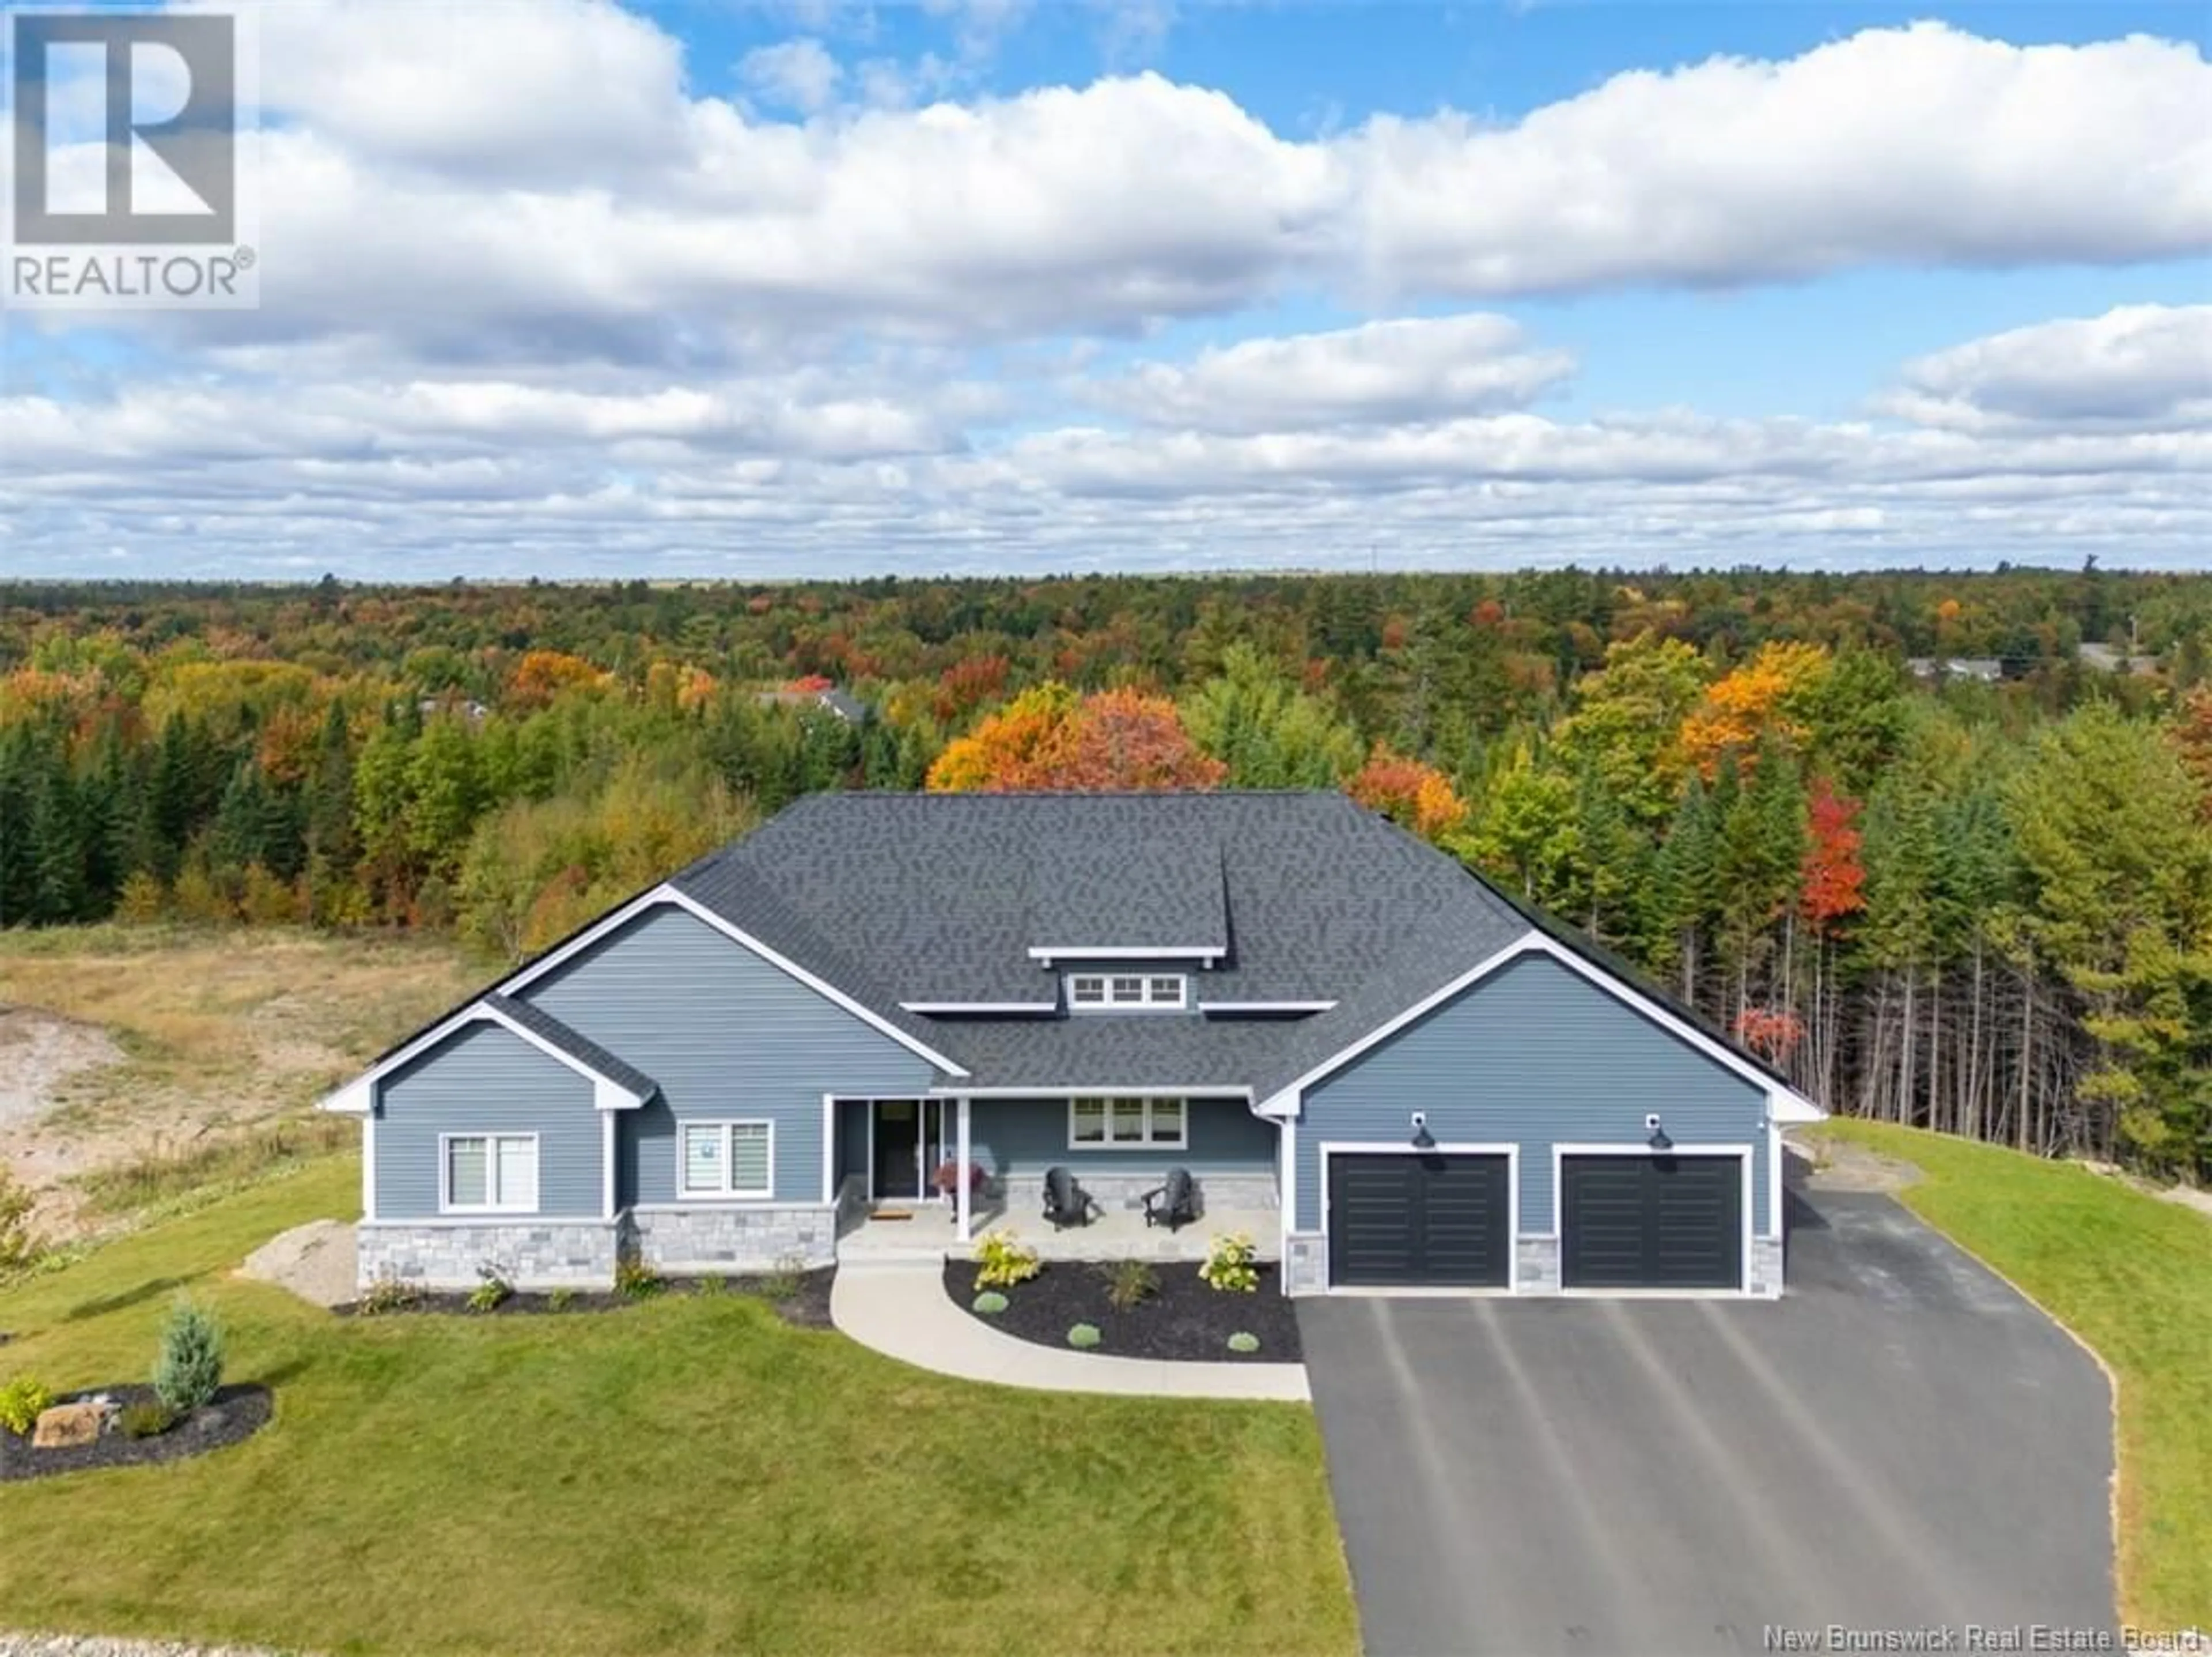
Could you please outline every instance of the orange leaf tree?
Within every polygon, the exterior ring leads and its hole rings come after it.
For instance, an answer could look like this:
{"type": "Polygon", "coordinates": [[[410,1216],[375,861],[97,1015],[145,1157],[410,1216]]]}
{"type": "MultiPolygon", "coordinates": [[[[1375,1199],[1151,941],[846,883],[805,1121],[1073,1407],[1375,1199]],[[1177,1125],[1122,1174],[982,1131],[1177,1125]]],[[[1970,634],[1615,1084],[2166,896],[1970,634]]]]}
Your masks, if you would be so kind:
{"type": "Polygon", "coordinates": [[[1208,789],[1218,786],[1227,767],[1199,750],[1183,728],[1173,702],[1129,690],[1104,691],[1079,699],[1063,685],[1049,682],[1025,691],[945,749],[928,772],[927,787],[933,791],[1062,790],[1075,791],[1208,789]]]}
{"type": "Polygon", "coordinates": [[[1435,841],[1466,820],[1468,808],[1443,773],[1433,766],[1398,753],[1378,742],[1365,765],[1347,783],[1346,790],[1355,801],[1429,840],[1435,841]]]}

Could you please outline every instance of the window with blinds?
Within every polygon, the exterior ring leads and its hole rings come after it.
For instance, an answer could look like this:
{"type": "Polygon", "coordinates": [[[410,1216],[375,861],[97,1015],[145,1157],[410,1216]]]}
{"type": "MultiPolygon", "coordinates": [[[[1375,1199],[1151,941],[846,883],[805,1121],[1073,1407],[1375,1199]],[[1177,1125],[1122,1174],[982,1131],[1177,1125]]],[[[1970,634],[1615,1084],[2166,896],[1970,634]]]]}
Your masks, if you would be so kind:
{"type": "Polygon", "coordinates": [[[444,1138],[444,1209],[459,1211],[480,1210],[534,1211],[538,1205],[538,1137],[534,1135],[454,1135],[444,1138]]]}
{"type": "Polygon", "coordinates": [[[683,1197],[766,1198],[773,1194],[773,1127],[766,1120],[684,1124],[679,1135],[679,1191],[683,1197]]]}

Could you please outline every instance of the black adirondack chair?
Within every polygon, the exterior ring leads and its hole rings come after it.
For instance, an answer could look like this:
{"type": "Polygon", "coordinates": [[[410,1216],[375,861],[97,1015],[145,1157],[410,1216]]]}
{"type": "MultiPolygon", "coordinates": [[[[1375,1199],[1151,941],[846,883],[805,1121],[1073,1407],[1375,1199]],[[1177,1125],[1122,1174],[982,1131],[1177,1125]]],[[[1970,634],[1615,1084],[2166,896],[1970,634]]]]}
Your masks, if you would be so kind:
{"type": "Polygon", "coordinates": [[[1147,1226],[1165,1224],[1171,1232],[1197,1218],[1195,1185],[1188,1171],[1180,1167],[1169,1169],[1163,1186],[1144,1193],[1142,1198],[1147,1226]]]}
{"type": "Polygon", "coordinates": [[[1092,1213],[1098,1208],[1094,1199],[1079,1185],[1071,1171],[1064,1166],[1056,1166],[1047,1170],[1043,1188],[1043,1215],[1057,1229],[1088,1224],[1092,1213]]]}

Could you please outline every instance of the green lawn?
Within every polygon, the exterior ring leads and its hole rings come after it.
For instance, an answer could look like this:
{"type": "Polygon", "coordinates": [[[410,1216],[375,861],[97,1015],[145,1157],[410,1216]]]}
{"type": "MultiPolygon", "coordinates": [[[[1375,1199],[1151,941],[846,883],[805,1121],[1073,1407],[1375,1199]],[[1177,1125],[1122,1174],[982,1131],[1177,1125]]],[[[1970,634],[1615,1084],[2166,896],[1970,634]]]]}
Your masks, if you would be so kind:
{"type": "Polygon", "coordinates": [[[2120,1489],[2118,1575],[2123,1614],[2130,1623],[2155,1630],[2212,1626],[2212,1219],[2069,1165],[2040,1161],[1998,1148],[1881,1124],[1838,1120],[1823,1130],[1919,1167],[1926,1179],[1901,1194],[1905,1203],[2006,1276],[2095,1349],[2118,1379],[2120,1489]]]}
{"type": "Polygon", "coordinates": [[[0,1292],[0,1379],[28,1370],[59,1389],[143,1378],[167,1301],[185,1284],[216,1306],[233,1334],[232,1378],[273,1384],[278,1416],[254,1441],[193,1462],[0,1486],[0,1626],[264,1642],[331,1652],[683,1653],[1350,1653],[1357,1630],[1314,1418],[1302,1407],[1066,1398],[973,1386],[915,1372],[830,1334],[793,1331],[756,1301],[680,1297],[607,1314],[474,1321],[461,1316],[341,1321],[227,1271],[252,1246],[303,1219],[356,1212],[356,1163],[343,1157],[108,1246],[66,1270],[0,1292]]]}

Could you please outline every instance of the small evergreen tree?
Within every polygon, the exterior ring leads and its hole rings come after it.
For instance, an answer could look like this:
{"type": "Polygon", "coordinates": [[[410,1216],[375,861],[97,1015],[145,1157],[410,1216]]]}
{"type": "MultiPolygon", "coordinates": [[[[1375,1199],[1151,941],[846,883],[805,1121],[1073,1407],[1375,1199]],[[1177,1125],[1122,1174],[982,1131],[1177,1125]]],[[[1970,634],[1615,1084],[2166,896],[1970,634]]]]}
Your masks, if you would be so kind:
{"type": "Polygon", "coordinates": [[[184,1416],[211,1401],[221,1383],[224,1362],[224,1339],[221,1327],[210,1314],[189,1300],[179,1300],[163,1330],[160,1352],[151,1381],[160,1402],[176,1416],[184,1416]]]}

